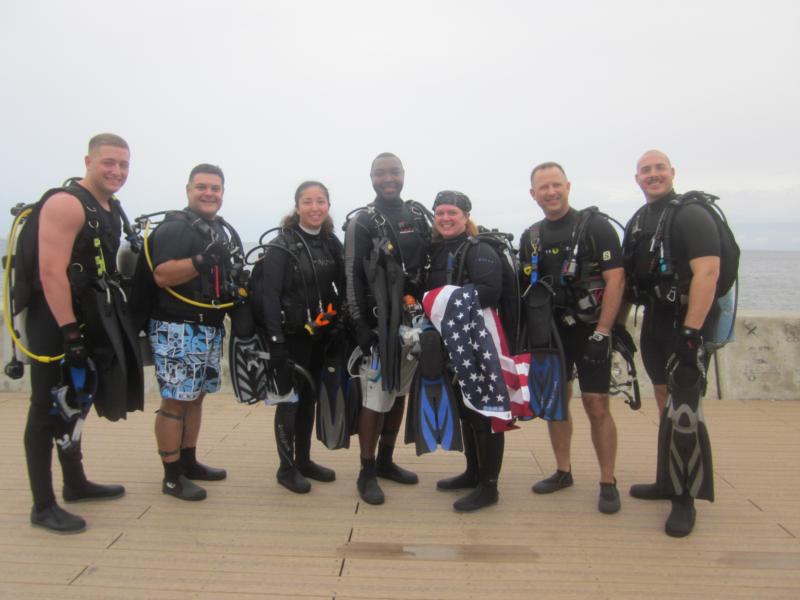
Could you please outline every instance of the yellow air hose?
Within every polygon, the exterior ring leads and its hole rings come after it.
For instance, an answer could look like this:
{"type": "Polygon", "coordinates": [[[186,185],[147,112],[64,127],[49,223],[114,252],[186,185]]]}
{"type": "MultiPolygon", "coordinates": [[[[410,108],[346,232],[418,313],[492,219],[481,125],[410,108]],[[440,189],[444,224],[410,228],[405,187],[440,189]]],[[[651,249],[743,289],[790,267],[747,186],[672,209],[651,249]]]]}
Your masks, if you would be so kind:
{"type": "Polygon", "coordinates": [[[32,212],[33,208],[28,208],[19,212],[14,221],[8,241],[4,276],[3,279],[3,304],[5,325],[13,343],[21,352],[33,360],[47,364],[54,362],[59,361],[64,357],[63,353],[57,356],[36,355],[24,346],[14,330],[12,319],[9,293],[11,262],[17,236],[17,230],[21,222],[25,220],[32,212]]]}

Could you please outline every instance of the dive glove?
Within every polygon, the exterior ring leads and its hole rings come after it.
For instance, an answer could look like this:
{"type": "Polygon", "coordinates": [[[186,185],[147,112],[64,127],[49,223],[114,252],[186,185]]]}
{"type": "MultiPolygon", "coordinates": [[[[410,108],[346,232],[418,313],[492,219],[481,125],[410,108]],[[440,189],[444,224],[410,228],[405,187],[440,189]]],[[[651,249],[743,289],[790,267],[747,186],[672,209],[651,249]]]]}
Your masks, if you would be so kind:
{"type": "Polygon", "coordinates": [[[589,337],[584,349],[584,361],[590,365],[601,365],[607,362],[611,354],[611,336],[595,330],[591,336],[589,337]]]}
{"type": "Polygon", "coordinates": [[[214,266],[227,263],[231,257],[229,245],[224,240],[216,239],[208,244],[204,249],[203,252],[192,257],[192,263],[195,269],[200,273],[209,273],[214,266]]]}
{"type": "Polygon", "coordinates": [[[680,365],[689,366],[699,368],[699,353],[703,343],[700,330],[684,326],[679,329],[675,344],[674,353],[680,365]]]}
{"type": "Polygon", "coordinates": [[[370,327],[363,323],[357,323],[355,330],[355,334],[356,342],[366,357],[372,352],[372,347],[377,341],[377,335],[370,327]]]}
{"type": "Polygon", "coordinates": [[[88,351],[86,347],[84,339],[77,322],[72,322],[60,328],[63,336],[64,352],[64,361],[69,367],[84,368],[87,366],[88,351]]]}
{"type": "Polygon", "coordinates": [[[287,368],[288,358],[288,351],[287,351],[284,343],[270,342],[269,347],[270,356],[269,361],[269,367],[271,370],[280,372],[287,368]]]}

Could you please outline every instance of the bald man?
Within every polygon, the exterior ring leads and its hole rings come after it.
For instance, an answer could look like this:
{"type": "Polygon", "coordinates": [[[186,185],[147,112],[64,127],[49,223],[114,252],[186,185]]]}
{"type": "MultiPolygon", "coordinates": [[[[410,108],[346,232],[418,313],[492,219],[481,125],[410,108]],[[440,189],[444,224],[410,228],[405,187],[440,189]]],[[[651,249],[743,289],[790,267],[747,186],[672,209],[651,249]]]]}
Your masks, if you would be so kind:
{"type": "MultiPolygon", "coordinates": [[[[642,155],[637,164],[635,179],[645,196],[646,205],[637,211],[627,226],[623,246],[626,258],[627,299],[636,304],[645,306],[640,343],[643,363],[652,382],[659,412],[663,422],[668,398],[668,361],[674,356],[673,371],[697,382],[698,404],[703,391],[703,376],[709,357],[703,350],[701,331],[714,301],[720,265],[720,241],[715,222],[706,209],[698,204],[688,204],[674,210],[669,231],[670,260],[665,259],[660,244],[668,219],[662,219],[667,208],[676,206],[675,201],[680,197],[673,189],[675,170],[666,154],[657,150],[650,150],[642,155]]],[[[685,537],[693,530],[696,516],[694,497],[713,500],[713,476],[710,470],[710,448],[708,448],[708,467],[705,474],[709,494],[686,489],[678,496],[666,493],[664,486],[657,484],[666,479],[666,473],[658,474],[656,484],[634,484],[630,490],[631,497],[648,500],[671,499],[672,511],[665,525],[666,533],[674,537],[685,537]]],[[[618,322],[624,324],[628,310],[622,310],[618,322]]],[[[661,447],[658,456],[668,456],[661,447]]]]}

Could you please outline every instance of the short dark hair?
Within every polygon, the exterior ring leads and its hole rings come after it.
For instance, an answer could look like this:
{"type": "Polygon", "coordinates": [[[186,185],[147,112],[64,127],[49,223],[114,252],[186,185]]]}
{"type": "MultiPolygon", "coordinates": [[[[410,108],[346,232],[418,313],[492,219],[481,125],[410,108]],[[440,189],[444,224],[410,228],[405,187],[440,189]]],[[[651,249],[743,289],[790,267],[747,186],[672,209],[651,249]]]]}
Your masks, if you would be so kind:
{"type": "Polygon", "coordinates": [[[330,203],[330,196],[328,188],[322,183],[318,181],[314,180],[307,180],[300,184],[296,190],[294,197],[295,203],[295,207],[298,207],[299,200],[305,190],[311,187],[319,187],[324,193],[330,203]]]}
{"type": "Polygon", "coordinates": [[[126,141],[121,137],[115,134],[109,133],[103,133],[93,136],[90,140],[88,146],[88,153],[89,153],[101,146],[112,146],[122,148],[129,151],[129,147],[126,141]]]}
{"type": "Polygon", "coordinates": [[[195,175],[199,173],[203,173],[207,174],[216,175],[220,177],[224,188],[225,178],[222,169],[218,166],[206,163],[201,163],[193,168],[190,173],[188,183],[190,183],[195,175]]]}
{"type": "Polygon", "coordinates": [[[389,152],[382,152],[376,156],[373,160],[371,164],[371,171],[374,166],[374,163],[378,160],[384,158],[393,158],[399,161],[402,168],[402,162],[396,154],[389,152]]]}
{"type": "Polygon", "coordinates": [[[555,168],[562,172],[566,179],[566,174],[562,166],[558,163],[552,161],[548,161],[540,164],[534,167],[530,175],[530,180],[532,184],[534,176],[538,171],[551,168],[555,168]]]}

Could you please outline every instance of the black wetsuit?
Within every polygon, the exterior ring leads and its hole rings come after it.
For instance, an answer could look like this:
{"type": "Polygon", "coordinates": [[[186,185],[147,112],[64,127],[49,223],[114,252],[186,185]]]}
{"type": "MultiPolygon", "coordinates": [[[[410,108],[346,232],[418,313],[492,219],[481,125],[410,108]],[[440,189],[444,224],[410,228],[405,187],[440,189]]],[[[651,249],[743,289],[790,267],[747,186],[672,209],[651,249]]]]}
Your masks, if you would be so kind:
{"type": "MultiPolygon", "coordinates": [[[[562,277],[566,259],[572,249],[572,241],[579,219],[579,212],[571,207],[566,215],[557,221],[546,220],[541,221],[538,272],[539,279],[546,279],[552,286],[555,292],[554,303],[554,316],[564,348],[567,374],[572,374],[573,366],[577,366],[581,391],[591,393],[608,393],[610,378],[610,364],[600,365],[590,365],[583,360],[585,346],[595,327],[594,323],[584,322],[575,316],[575,285],[571,286],[562,277]]],[[[623,266],[621,247],[616,231],[604,217],[594,216],[587,223],[583,238],[579,242],[578,264],[589,265],[590,275],[601,279],[603,271],[623,266]]],[[[531,232],[529,228],[521,235],[520,248],[520,263],[525,266],[531,264],[531,232]]],[[[578,273],[576,279],[581,279],[586,274],[578,273]]],[[[530,281],[523,281],[524,290],[530,281]]]]}
{"type": "MultiPolygon", "coordinates": [[[[674,191],[666,196],[646,206],[638,225],[642,232],[636,231],[638,241],[633,249],[632,263],[626,273],[629,282],[635,281],[639,290],[648,296],[645,306],[640,345],[644,365],[653,385],[665,385],[667,380],[666,363],[674,348],[676,334],[683,321],[687,307],[679,303],[667,303],[658,301],[652,294],[652,290],[657,281],[651,270],[650,244],[657,227],[658,221],[670,200],[678,196],[674,191]]],[[[691,204],[677,210],[672,222],[670,247],[679,281],[688,282],[692,276],[689,261],[695,258],[707,256],[720,256],[720,242],[716,224],[705,208],[691,204]]],[[[624,245],[628,247],[628,239],[624,245]]]]}
{"type": "MultiPolygon", "coordinates": [[[[277,236],[270,244],[281,247],[270,247],[266,250],[262,267],[256,275],[260,280],[251,283],[261,298],[254,300],[256,325],[270,343],[283,343],[290,359],[304,368],[316,378],[321,371],[325,352],[336,350],[331,345],[341,342],[343,317],[342,298],[344,287],[344,263],[341,243],[331,232],[315,234],[306,233],[297,225],[277,236]],[[336,312],[329,325],[320,328],[314,336],[310,335],[304,327],[309,319],[313,320],[320,313],[320,304],[325,311],[330,303],[336,312]]],[[[295,375],[291,384],[300,399],[296,405],[281,402],[276,409],[276,424],[283,419],[293,419],[294,439],[294,463],[305,466],[310,460],[310,446],[317,398],[307,381],[295,375]]],[[[289,422],[283,430],[291,431],[293,425],[289,422]]],[[[289,372],[276,375],[290,377],[289,372]]]]}
{"type": "Polygon", "coordinates": [[[423,272],[427,262],[430,231],[427,227],[423,228],[421,216],[413,213],[407,204],[398,199],[393,201],[378,198],[372,204],[387,222],[382,234],[374,217],[366,211],[362,211],[348,223],[345,239],[345,266],[347,282],[347,306],[356,327],[375,328],[376,318],[373,311],[374,299],[364,267],[365,259],[368,259],[373,248],[373,240],[382,238],[384,233],[395,246],[393,253],[398,262],[402,259],[406,272],[404,294],[410,294],[419,300],[422,287],[423,272]]]}
{"type": "MultiPolygon", "coordinates": [[[[62,381],[61,366],[57,363],[45,364],[34,360],[30,366],[31,400],[24,436],[28,472],[34,502],[37,512],[55,503],[51,469],[53,440],[72,433],[72,425],[56,414],[51,414],[52,402],[51,389],[62,381]]],[[[95,361],[100,372],[113,350],[107,335],[94,316],[96,311],[93,294],[90,290],[96,280],[94,264],[97,253],[93,247],[94,236],[86,224],[74,242],[70,265],[79,264],[85,276],[78,286],[72,275],[73,307],[79,324],[84,325],[83,334],[90,355],[95,361]]],[[[63,353],[63,340],[61,331],[47,303],[39,280],[33,287],[26,320],[26,330],[30,350],[37,355],[55,356],[63,353]]],[[[116,278],[116,253],[120,244],[121,224],[118,212],[105,210],[93,197],[89,203],[98,219],[109,278],[116,278]]],[[[114,382],[101,376],[94,404],[98,413],[112,420],[123,418],[128,410],[141,410],[142,406],[135,402],[130,406],[124,392],[110,391],[114,382]]],[[[81,489],[86,480],[82,465],[82,451],[67,454],[58,449],[58,456],[62,467],[64,485],[75,490],[81,489]]]]}

